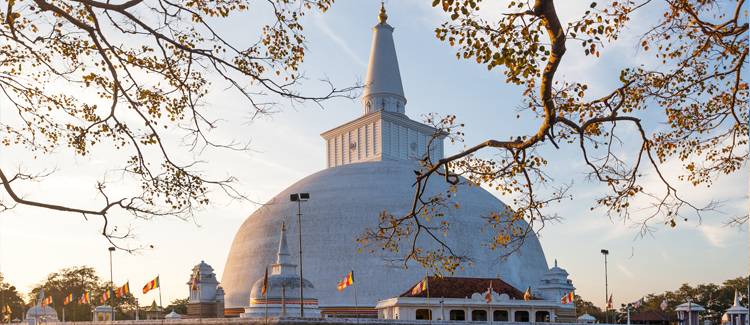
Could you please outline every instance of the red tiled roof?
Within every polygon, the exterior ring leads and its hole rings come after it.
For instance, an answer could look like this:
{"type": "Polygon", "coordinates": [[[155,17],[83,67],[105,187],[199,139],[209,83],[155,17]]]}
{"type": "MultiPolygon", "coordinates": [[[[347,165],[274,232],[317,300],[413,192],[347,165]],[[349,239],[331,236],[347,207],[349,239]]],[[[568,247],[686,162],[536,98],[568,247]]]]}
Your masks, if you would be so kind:
{"type": "Polygon", "coordinates": [[[657,310],[647,310],[639,312],[634,313],[630,316],[632,321],[672,321],[676,320],[676,315],[657,310]]]}
{"type": "MultiPolygon", "coordinates": [[[[431,297],[456,298],[461,298],[470,297],[474,293],[485,293],[492,283],[493,292],[499,294],[506,294],[512,299],[523,299],[523,292],[517,289],[499,278],[479,278],[457,277],[440,277],[432,276],[428,278],[428,288],[431,297]]],[[[411,294],[412,289],[422,281],[420,281],[411,286],[408,290],[401,294],[400,297],[426,297],[428,292],[424,291],[415,295],[411,294]]]]}

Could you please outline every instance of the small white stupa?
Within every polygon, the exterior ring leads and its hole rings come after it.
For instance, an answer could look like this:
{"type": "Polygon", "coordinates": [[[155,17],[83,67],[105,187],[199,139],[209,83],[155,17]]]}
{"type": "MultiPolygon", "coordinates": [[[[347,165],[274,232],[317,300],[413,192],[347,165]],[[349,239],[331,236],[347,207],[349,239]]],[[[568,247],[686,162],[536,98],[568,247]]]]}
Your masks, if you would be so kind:
{"type": "MultiPolygon", "coordinates": [[[[240,315],[241,318],[255,318],[268,316],[279,317],[300,317],[300,277],[296,270],[297,265],[293,263],[290,255],[286,237],[286,225],[282,223],[276,263],[272,265],[272,270],[267,279],[267,293],[263,295],[264,277],[260,278],[252,285],[249,306],[244,308],[245,312],[240,315]]],[[[315,288],[311,282],[303,278],[304,290],[304,317],[320,318],[320,314],[315,288]]]]}
{"type": "Polygon", "coordinates": [[[26,314],[26,321],[29,325],[33,325],[46,323],[57,322],[59,321],[57,314],[54,308],[47,306],[43,306],[38,304],[29,309],[26,314]]]}
{"type": "Polygon", "coordinates": [[[589,324],[594,323],[596,322],[596,318],[589,314],[584,314],[577,318],[577,322],[580,323],[584,323],[589,324]]]}
{"type": "Polygon", "coordinates": [[[746,325],[748,321],[748,308],[741,305],[739,292],[735,289],[734,301],[733,305],[728,309],[722,318],[722,323],[730,325],[746,325]]]}
{"type": "Polygon", "coordinates": [[[168,314],[164,316],[165,319],[181,319],[182,317],[182,315],[177,313],[173,310],[168,314]]]}

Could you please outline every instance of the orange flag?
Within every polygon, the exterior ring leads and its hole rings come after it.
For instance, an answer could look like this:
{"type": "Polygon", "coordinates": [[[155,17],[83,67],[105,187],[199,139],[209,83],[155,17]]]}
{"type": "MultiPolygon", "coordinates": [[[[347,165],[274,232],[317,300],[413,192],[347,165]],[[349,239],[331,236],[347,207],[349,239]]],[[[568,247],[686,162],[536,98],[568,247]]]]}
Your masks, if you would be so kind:
{"type": "Polygon", "coordinates": [[[354,283],[353,278],[353,271],[351,271],[347,273],[347,274],[342,280],[338,282],[337,289],[338,291],[342,291],[353,284],[354,283]]]}

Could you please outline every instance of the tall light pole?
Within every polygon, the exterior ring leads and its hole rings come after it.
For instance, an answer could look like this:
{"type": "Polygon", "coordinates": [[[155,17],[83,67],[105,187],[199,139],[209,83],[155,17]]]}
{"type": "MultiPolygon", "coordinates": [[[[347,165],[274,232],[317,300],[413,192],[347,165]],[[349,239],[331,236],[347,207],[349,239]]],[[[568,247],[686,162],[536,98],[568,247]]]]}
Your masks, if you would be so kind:
{"type": "Polygon", "coordinates": [[[304,296],[303,292],[304,284],[303,278],[302,259],[302,238],[301,207],[301,203],[310,199],[309,193],[296,193],[290,195],[290,201],[297,202],[298,206],[298,210],[297,214],[298,220],[298,227],[299,249],[299,262],[300,284],[300,317],[304,319],[304,296]]]}
{"type": "Polygon", "coordinates": [[[606,249],[601,249],[601,251],[600,251],[604,256],[605,278],[605,322],[609,322],[609,313],[608,315],[609,303],[608,283],[607,274],[607,257],[609,253],[610,252],[606,249]]]}
{"type": "Polygon", "coordinates": [[[110,247],[108,248],[109,252],[110,272],[110,286],[109,290],[110,296],[110,304],[112,309],[111,312],[111,320],[114,321],[115,319],[115,307],[114,300],[113,283],[113,279],[112,254],[115,250],[115,247],[110,247]]]}

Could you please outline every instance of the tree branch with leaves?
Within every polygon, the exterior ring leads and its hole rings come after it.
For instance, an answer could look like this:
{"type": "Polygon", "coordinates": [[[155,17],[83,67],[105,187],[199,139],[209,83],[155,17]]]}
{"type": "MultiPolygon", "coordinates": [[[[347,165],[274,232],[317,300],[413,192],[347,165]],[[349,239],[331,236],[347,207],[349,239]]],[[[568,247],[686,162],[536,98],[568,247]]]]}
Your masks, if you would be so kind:
{"type": "Polygon", "coordinates": [[[280,100],[292,104],[310,102],[320,104],[331,97],[351,97],[353,88],[338,89],[328,82],[329,89],[315,95],[299,92],[299,85],[304,76],[300,69],[306,51],[302,20],[306,13],[328,10],[333,0],[279,0],[257,1],[246,0],[200,1],[166,0],[149,1],[45,0],[10,0],[0,11],[0,91],[4,105],[0,110],[0,141],[7,151],[12,149],[37,155],[68,151],[79,157],[91,156],[95,147],[124,153],[126,159],[112,162],[123,176],[138,183],[138,190],[117,197],[103,178],[94,186],[103,200],[90,206],[68,206],[53,198],[43,199],[22,197],[15,189],[17,183],[36,178],[33,173],[0,170],[2,189],[0,209],[22,205],[103,219],[102,234],[110,240],[127,234],[115,234],[108,225],[108,218],[115,210],[124,211],[136,217],[173,216],[185,219],[192,217],[196,208],[209,204],[208,192],[214,188],[233,199],[248,200],[234,185],[235,177],[211,178],[196,167],[200,160],[179,158],[187,152],[199,153],[207,147],[228,150],[249,150],[242,142],[214,139],[210,132],[218,127],[218,121],[208,117],[205,96],[212,87],[210,77],[215,76],[247,100],[251,119],[277,111],[280,100]],[[269,21],[258,29],[257,40],[248,45],[229,42],[216,26],[224,19],[257,11],[255,18],[269,21]],[[170,133],[181,133],[188,148],[173,145],[170,133]]]}
{"type": "MultiPolygon", "coordinates": [[[[720,175],[732,175],[748,165],[748,86],[740,75],[748,60],[747,18],[741,15],[742,0],[729,3],[706,0],[676,0],[659,3],[647,0],[610,2],[604,8],[593,2],[582,16],[562,25],[553,0],[508,1],[508,11],[494,20],[479,14],[481,0],[433,0],[432,5],[449,14],[449,20],[436,29],[436,37],[457,49],[456,58],[470,60],[503,74],[507,83],[523,87],[523,109],[536,115],[537,128],[528,134],[509,135],[507,140],[491,138],[435,161],[425,157],[415,179],[415,204],[406,215],[383,214],[379,228],[366,231],[359,240],[396,251],[400,241],[407,241],[413,249],[402,253],[404,263],[414,261],[439,271],[453,272],[467,257],[455,255],[441,240],[431,250],[415,244],[421,236],[434,237],[437,229],[426,222],[428,208],[440,203],[441,198],[424,198],[422,189],[434,178],[443,179],[452,186],[462,183],[484,186],[512,198],[511,206],[484,217],[495,232],[490,247],[502,247],[510,254],[521,246],[525,237],[539,232],[547,222],[558,218],[550,209],[552,204],[571,197],[570,186],[557,184],[546,173],[549,164],[562,164],[540,152],[550,146],[556,151],[571,150],[587,164],[589,181],[603,185],[607,188],[595,201],[591,209],[602,208],[609,218],[639,224],[642,235],[651,232],[655,221],[674,227],[692,217],[700,219],[705,212],[715,210],[720,202],[712,201],[701,206],[684,198],[671,177],[665,174],[665,163],[675,159],[681,161],[683,169],[678,179],[688,181],[694,186],[709,185],[720,175]],[[570,44],[579,44],[587,60],[598,60],[603,47],[616,43],[637,12],[645,10],[663,10],[639,40],[643,57],[659,62],[622,69],[617,86],[598,97],[590,93],[590,80],[557,76],[570,44]],[[648,175],[653,175],[659,184],[648,184],[648,175]],[[662,121],[667,127],[650,127],[662,121]],[[542,191],[552,184],[553,190],[542,191]]],[[[462,138],[454,115],[436,124],[439,137],[449,134],[462,138]]],[[[732,218],[734,223],[748,220],[745,215],[732,218]]]]}

